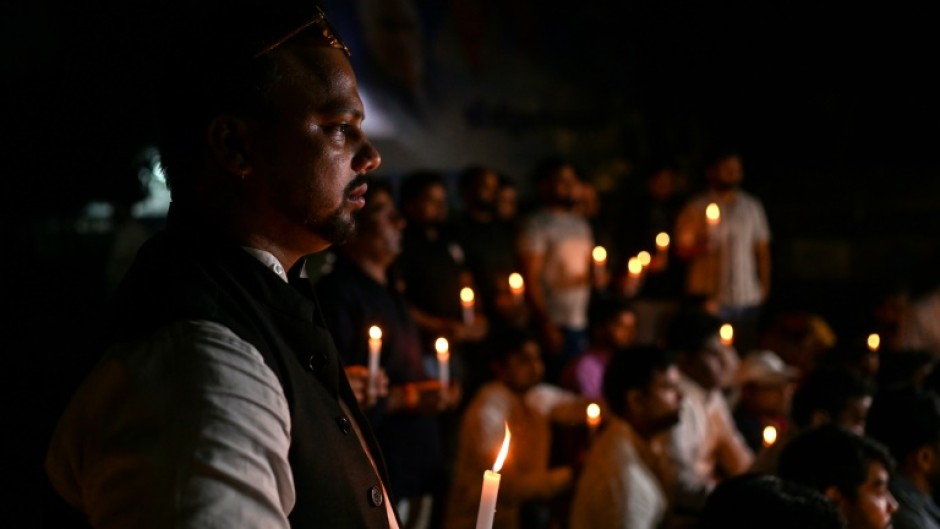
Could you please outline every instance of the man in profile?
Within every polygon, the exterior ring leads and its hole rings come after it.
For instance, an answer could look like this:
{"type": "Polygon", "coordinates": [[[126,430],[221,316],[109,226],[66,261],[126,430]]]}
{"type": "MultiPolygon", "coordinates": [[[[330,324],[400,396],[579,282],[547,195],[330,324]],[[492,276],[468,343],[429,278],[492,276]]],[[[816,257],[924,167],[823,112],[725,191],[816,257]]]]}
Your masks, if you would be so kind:
{"type": "Polygon", "coordinates": [[[144,244],[116,294],[106,353],[75,394],[54,430],[45,465],[54,489],[96,528],[307,527],[398,528],[399,520],[388,498],[388,480],[379,447],[352,391],[304,271],[304,258],[345,240],[355,231],[355,213],[364,206],[365,174],[380,166],[380,156],[362,132],[364,110],[346,48],[315,3],[204,0],[198,3],[161,5],[158,44],[167,52],[161,76],[161,156],[172,197],[165,230],[144,244]]]}
{"type": "Polygon", "coordinates": [[[821,492],[835,504],[846,522],[846,529],[888,529],[892,527],[892,516],[899,506],[888,488],[890,474],[894,469],[894,460],[886,448],[872,438],[857,434],[836,424],[828,424],[804,432],[790,442],[781,453],[779,465],[779,477],[811,487],[821,492]]]}

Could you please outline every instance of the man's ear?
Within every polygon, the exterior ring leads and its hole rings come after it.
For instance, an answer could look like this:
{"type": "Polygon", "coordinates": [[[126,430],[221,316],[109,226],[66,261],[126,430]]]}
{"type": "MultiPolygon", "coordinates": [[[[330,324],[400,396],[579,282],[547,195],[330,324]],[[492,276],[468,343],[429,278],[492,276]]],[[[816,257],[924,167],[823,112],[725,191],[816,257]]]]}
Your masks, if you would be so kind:
{"type": "Polygon", "coordinates": [[[809,423],[810,427],[814,427],[823,425],[831,422],[831,418],[827,412],[823,410],[814,410],[811,414],[809,423]]]}
{"type": "Polygon", "coordinates": [[[216,162],[224,168],[227,172],[245,178],[250,172],[251,168],[247,151],[249,126],[243,119],[225,115],[215,117],[210,123],[207,132],[209,150],[216,162]]]}
{"type": "Polygon", "coordinates": [[[933,448],[927,445],[925,445],[918,448],[915,453],[917,469],[921,471],[928,471],[936,465],[937,453],[933,448]]]}
{"type": "Polygon", "coordinates": [[[845,516],[845,507],[846,509],[845,501],[846,499],[836,486],[830,486],[823,491],[825,495],[845,516]]]}

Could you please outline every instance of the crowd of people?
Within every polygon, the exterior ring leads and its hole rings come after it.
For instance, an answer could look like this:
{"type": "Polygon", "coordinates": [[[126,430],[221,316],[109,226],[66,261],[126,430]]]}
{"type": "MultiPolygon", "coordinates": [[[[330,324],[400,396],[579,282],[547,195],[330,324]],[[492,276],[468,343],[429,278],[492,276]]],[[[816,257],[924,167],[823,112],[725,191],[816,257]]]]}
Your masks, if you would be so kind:
{"type": "MultiPolygon", "coordinates": [[[[498,529],[763,527],[940,528],[940,371],[935,371],[937,320],[910,310],[879,343],[838,335],[811,309],[768,322],[765,309],[772,292],[771,226],[761,200],[743,189],[746,158],[733,148],[714,149],[704,160],[705,189],[685,195],[676,164],[652,166],[632,193],[601,195],[573,162],[557,156],[533,161],[531,173],[513,177],[483,163],[452,170],[419,170],[392,178],[381,174],[381,156],[361,131],[364,110],[345,46],[320,10],[266,12],[197,12],[199,37],[169,62],[162,155],[173,200],[165,229],[145,242],[117,289],[107,351],[70,402],[52,436],[45,466],[54,490],[94,527],[364,527],[471,529],[486,514],[498,529]],[[486,471],[499,474],[494,513],[480,512],[486,471]]],[[[935,290],[917,300],[927,308],[935,290]]]]}

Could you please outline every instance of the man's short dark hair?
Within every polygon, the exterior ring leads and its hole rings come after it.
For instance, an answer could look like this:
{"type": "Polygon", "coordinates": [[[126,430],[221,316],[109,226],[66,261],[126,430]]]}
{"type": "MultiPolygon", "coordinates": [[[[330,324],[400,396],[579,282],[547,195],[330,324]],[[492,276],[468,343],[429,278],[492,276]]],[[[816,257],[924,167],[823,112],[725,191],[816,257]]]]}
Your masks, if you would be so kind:
{"type": "Polygon", "coordinates": [[[778,468],[778,475],[782,478],[811,487],[822,492],[834,486],[846,497],[853,499],[857,498],[858,489],[868,478],[871,464],[879,463],[890,473],[894,468],[894,460],[886,447],[879,442],[869,437],[857,434],[843,427],[831,423],[803,431],[791,440],[781,451],[778,468]]]}
{"type": "Polygon", "coordinates": [[[935,393],[912,386],[894,388],[880,391],[874,398],[866,423],[866,433],[886,445],[896,459],[900,461],[924,445],[940,443],[940,400],[935,393]]]}
{"type": "Polygon", "coordinates": [[[836,506],[823,493],[803,485],[784,480],[774,475],[749,473],[728,478],[720,482],[707,497],[698,525],[699,529],[792,529],[796,528],[817,529],[843,529],[845,523],[836,506]]]}
{"type": "Polygon", "coordinates": [[[487,340],[489,347],[489,360],[498,364],[503,364],[512,355],[520,352],[525,344],[530,342],[539,343],[538,336],[532,329],[507,325],[498,325],[493,328],[487,340]]]}
{"type": "Polygon", "coordinates": [[[672,352],[653,345],[637,345],[614,351],[610,362],[605,371],[603,381],[603,395],[611,411],[622,417],[625,411],[624,396],[627,391],[633,389],[648,390],[655,373],[666,371],[670,366],[675,365],[675,357],[672,352]]]}
{"type": "Polygon", "coordinates": [[[796,425],[806,428],[810,425],[814,412],[821,411],[825,413],[834,420],[848,407],[852,400],[875,395],[875,388],[873,383],[858,373],[843,367],[821,367],[810,372],[804,380],[793,396],[791,417],[796,425]]]}

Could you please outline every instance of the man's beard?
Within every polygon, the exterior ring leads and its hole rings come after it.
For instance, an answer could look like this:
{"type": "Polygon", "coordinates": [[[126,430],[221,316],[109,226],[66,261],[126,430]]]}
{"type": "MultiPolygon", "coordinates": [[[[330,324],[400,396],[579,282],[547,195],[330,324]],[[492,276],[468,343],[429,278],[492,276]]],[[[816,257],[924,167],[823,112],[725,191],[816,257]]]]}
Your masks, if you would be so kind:
{"type": "Polygon", "coordinates": [[[317,233],[323,238],[333,244],[340,245],[345,243],[355,235],[357,226],[356,217],[341,207],[336,210],[321,223],[316,228],[317,233]]]}
{"type": "MultiPolygon", "coordinates": [[[[316,233],[326,240],[333,244],[339,245],[345,243],[355,235],[357,226],[357,215],[349,212],[345,206],[353,190],[367,181],[367,177],[361,173],[348,183],[343,192],[343,204],[317,225],[315,229],[316,233]]],[[[362,211],[366,208],[362,208],[357,213],[362,211]]]]}

